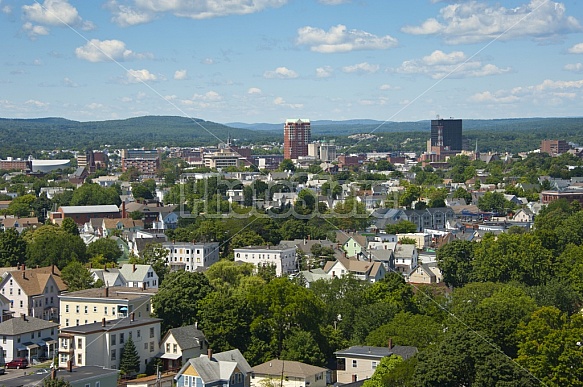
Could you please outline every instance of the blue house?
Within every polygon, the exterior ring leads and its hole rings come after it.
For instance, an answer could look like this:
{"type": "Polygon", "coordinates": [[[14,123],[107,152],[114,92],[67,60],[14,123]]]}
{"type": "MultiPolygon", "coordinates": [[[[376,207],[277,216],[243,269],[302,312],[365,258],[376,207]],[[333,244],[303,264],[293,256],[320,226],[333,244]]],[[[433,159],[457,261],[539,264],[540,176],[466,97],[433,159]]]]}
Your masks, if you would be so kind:
{"type": "Polygon", "coordinates": [[[208,355],[202,355],[197,358],[191,358],[186,362],[175,377],[177,387],[250,387],[251,367],[238,349],[223,352],[215,354],[209,349],[208,355]]]}

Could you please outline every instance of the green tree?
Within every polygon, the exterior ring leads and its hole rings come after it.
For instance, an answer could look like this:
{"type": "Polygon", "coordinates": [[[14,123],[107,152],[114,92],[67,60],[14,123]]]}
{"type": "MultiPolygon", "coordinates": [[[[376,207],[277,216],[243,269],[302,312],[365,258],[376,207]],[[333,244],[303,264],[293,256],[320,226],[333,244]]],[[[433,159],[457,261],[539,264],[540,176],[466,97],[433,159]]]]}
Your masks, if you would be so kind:
{"type": "Polygon", "coordinates": [[[399,239],[399,243],[403,244],[407,244],[416,245],[417,242],[416,239],[409,237],[403,237],[399,239]]]}
{"type": "MultiPolygon", "coordinates": [[[[131,190],[132,194],[135,199],[153,199],[154,195],[147,185],[145,184],[137,183],[133,183],[131,186],[131,190]]],[[[155,190],[155,185],[154,188],[155,190]]]]}
{"type": "Polygon", "coordinates": [[[325,357],[321,350],[312,333],[310,332],[299,329],[292,329],[292,332],[284,339],[281,357],[284,360],[298,361],[303,363],[320,366],[325,365],[325,357]]]}
{"type": "Polygon", "coordinates": [[[123,348],[121,352],[119,368],[123,376],[124,375],[134,375],[138,373],[140,369],[140,358],[137,350],[131,336],[130,336],[125,343],[123,348]]]}
{"type": "Polygon", "coordinates": [[[52,379],[49,375],[42,380],[42,383],[43,387],[71,387],[73,386],[70,382],[63,379],[64,378],[60,378],[52,379]]]}
{"type": "Polygon", "coordinates": [[[391,355],[383,358],[381,360],[370,379],[364,381],[363,387],[383,387],[387,385],[385,380],[388,375],[396,368],[398,364],[402,363],[403,361],[402,357],[395,355],[391,355]]]}
{"type": "Polygon", "coordinates": [[[317,200],[312,191],[307,189],[302,189],[298,194],[298,196],[294,205],[294,209],[297,214],[302,215],[308,215],[312,213],[316,207],[317,200]]]}
{"type": "Polygon", "coordinates": [[[159,283],[162,284],[165,278],[169,271],[169,268],[166,264],[166,259],[169,253],[170,252],[159,243],[148,243],[145,247],[140,253],[140,257],[134,257],[130,258],[129,263],[134,263],[138,264],[151,265],[153,269],[159,277],[159,283]]]}
{"type": "Polygon", "coordinates": [[[107,263],[117,263],[118,259],[122,256],[123,252],[120,248],[115,239],[111,238],[101,238],[87,245],[87,254],[90,259],[99,255],[103,256],[103,257],[107,263]]]}
{"type": "Polygon", "coordinates": [[[249,246],[261,246],[265,245],[265,240],[259,235],[253,231],[244,231],[237,234],[232,238],[230,242],[230,246],[232,249],[249,246]]]}
{"type": "Polygon", "coordinates": [[[36,196],[32,194],[28,194],[26,195],[18,196],[11,201],[7,209],[7,213],[14,215],[18,217],[30,217],[32,210],[32,206],[36,199],[36,196]]]}
{"type": "Polygon", "coordinates": [[[85,183],[74,191],[71,200],[70,205],[74,206],[93,205],[114,205],[118,206],[121,204],[121,200],[117,190],[113,187],[106,188],[94,183],[85,183]]]}
{"type": "Polygon", "coordinates": [[[177,271],[167,275],[165,280],[160,286],[157,294],[152,297],[152,307],[156,316],[162,319],[162,330],[166,331],[171,328],[194,324],[198,319],[198,308],[199,301],[205,298],[212,290],[212,288],[207,277],[202,273],[182,271],[177,271]]]}
{"type": "Polygon", "coordinates": [[[440,322],[436,321],[433,317],[405,312],[399,312],[391,321],[374,330],[368,336],[366,340],[367,345],[382,347],[386,346],[389,339],[392,339],[393,343],[397,345],[413,346],[418,348],[418,350],[422,350],[438,340],[443,333],[444,327],[440,322]]]}
{"type": "Polygon", "coordinates": [[[28,240],[27,251],[27,264],[31,267],[38,266],[49,266],[54,264],[61,269],[65,267],[70,261],[77,260],[82,263],[86,262],[86,246],[82,239],[78,236],[69,234],[60,227],[50,225],[46,225],[40,227],[33,232],[26,235],[28,240]]]}
{"type": "Polygon", "coordinates": [[[473,251],[475,244],[469,241],[455,240],[439,248],[436,255],[438,266],[442,272],[444,282],[449,286],[454,287],[460,287],[474,280],[473,265],[473,251]]]}
{"type": "Polygon", "coordinates": [[[284,159],[280,164],[278,170],[281,171],[289,171],[293,172],[297,169],[296,168],[292,160],[288,159],[284,159]]]}
{"type": "Polygon", "coordinates": [[[488,191],[482,196],[478,200],[478,208],[483,211],[492,212],[500,214],[505,214],[509,211],[507,210],[511,210],[515,207],[513,203],[505,199],[504,195],[499,192],[492,192],[488,191]]]}
{"type": "Polygon", "coordinates": [[[0,266],[5,267],[12,267],[22,262],[26,255],[27,246],[26,242],[16,230],[12,228],[10,228],[0,232],[0,266]]]}
{"type": "Polygon", "coordinates": [[[94,287],[94,280],[90,272],[84,265],[79,262],[75,260],[70,262],[62,269],[61,274],[62,279],[68,287],[67,291],[74,291],[86,289],[94,287]]]}
{"type": "Polygon", "coordinates": [[[401,220],[395,224],[389,224],[387,225],[385,230],[387,234],[396,234],[409,233],[413,233],[417,232],[418,227],[415,223],[405,220],[401,220]]]}
{"type": "Polygon", "coordinates": [[[61,224],[62,229],[69,234],[78,236],[80,234],[79,232],[79,228],[78,226],[73,219],[69,218],[64,218],[61,224]]]}

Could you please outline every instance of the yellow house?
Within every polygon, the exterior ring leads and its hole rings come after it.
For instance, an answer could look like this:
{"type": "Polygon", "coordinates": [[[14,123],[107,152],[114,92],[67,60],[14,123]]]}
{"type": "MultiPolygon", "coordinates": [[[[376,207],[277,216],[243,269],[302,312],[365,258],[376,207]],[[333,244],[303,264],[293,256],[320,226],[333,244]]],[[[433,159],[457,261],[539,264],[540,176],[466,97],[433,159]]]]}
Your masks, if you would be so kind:
{"type": "Polygon", "coordinates": [[[104,287],[88,289],[62,294],[59,296],[60,302],[60,323],[61,327],[65,327],[76,326],[98,322],[103,319],[110,320],[127,317],[132,313],[134,313],[135,318],[145,318],[150,317],[152,311],[151,300],[152,296],[157,293],[157,288],[104,287]]]}

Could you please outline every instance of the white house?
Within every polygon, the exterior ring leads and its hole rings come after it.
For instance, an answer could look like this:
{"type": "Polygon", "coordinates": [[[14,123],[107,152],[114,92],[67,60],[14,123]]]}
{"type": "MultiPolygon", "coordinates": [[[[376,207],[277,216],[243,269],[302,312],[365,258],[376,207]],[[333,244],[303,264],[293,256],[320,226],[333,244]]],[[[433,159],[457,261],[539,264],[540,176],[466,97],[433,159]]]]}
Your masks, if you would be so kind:
{"type": "Polygon", "coordinates": [[[398,244],[394,250],[395,264],[395,270],[405,275],[407,275],[418,266],[418,252],[416,246],[411,244],[398,244]]]}
{"type": "Polygon", "coordinates": [[[172,270],[183,270],[191,272],[197,271],[197,269],[206,269],[215,263],[219,261],[219,242],[202,243],[180,242],[166,242],[161,245],[169,252],[166,258],[167,265],[171,267],[172,270]]]}
{"type": "Polygon", "coordinates": [[[57,346],[55,346],[58,333],[58,324],[56,323],[24,315],[22,316],[13,318],[0,323],[0,335],[2,338],[1,347],[2,353],[6,362],[13,360],[15,358],[27,358],[30,363],[41,358],[51,358],[57,346]]]}
{"type": "Polygon", "coordinates": [[[31,269],[26,268],[25,265],[21,265],[17,270],[8,272],[0,283],[0,293],[10,301],[10,311],[17,316],[22,314],[48,320],[57,319],[59,315],[59,301],[58,297],[61,292],[68,288],[61,279],[59,270],[54,266],[31,269]]]}
{"type": "Polygon", "coordinates": [[[134,317],[106,321],[105,317],[101,322],[69,327],[62,327],[59,336],[59,367],[66,368],[69,360],[76,366],[94,365],[112,369],[118,369],[122,351],[127,340],[131,338],[134,343],[140,359],[140,368],[139,373],[143,373],[146,367],[146,363],[152,360],[159,352],[160,332],[160,325],[161,319],[153,318],[134,319],[134,317]]]}
{"type": "Polygon", "coordinates": [[[158,288],[159,284],[159,278],[154,270],[151,265],[129,264],[123,264],[119,271],[125,280],[127,287],[152,288],[158,288]]]}
{"type": "Polygon", "coordinates": [[[277,277],[297,272],[298,266],[295,246],[281,245],[277,246],[272,246],[246,247],[234,249],[235,262],[242,262],[251,263],[258,268],[261,267],[274,266],[277,277]]]}
{"type": "Polygon", "coordinates": [[[162,353],[160,357],[163,361],[163,370],[179,368],[190,359],[198,357],[207,353],[208,347],[208,343],[202,331],[198,329],[196,325],[190,325],[181,327],[170,329],[162,339],[160,347],[162,353]]]}
{"type": "Polygon", "coordinates": [[[313,387],[326,387],[329,373],[328,369],[307,364],[296,361],[273,359],[252,368],[251,387],[262,387],[268,385],[275,385],[285,387],[302,387],[306,386],[313,387]]]}
{"type": "Polygon", "coordinates": [[[338,257],[336,261],[328,261],[323,269],[329,276],[341,278],[346,275],[351,274],[355,276],[355,278],[371,282],[375,282],[380,280],[385,277],[386,269],[382,262],[378,262],[360,261],[360,260],[338,257]]]}

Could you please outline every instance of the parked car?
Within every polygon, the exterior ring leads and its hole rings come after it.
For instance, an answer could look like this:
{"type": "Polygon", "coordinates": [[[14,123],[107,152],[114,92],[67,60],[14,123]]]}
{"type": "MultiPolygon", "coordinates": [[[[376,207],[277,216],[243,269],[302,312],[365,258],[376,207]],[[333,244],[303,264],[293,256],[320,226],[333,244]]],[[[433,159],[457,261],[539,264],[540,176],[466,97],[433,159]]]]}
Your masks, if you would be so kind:
{"type": "Polygon", "coordinates": [[[23,368],[27,368],[29,364],[27,359],[25,358],[16,358],[6,364],[6,368],[10,368],[9,369],[13,368],[18,369],[23,368]]]}

